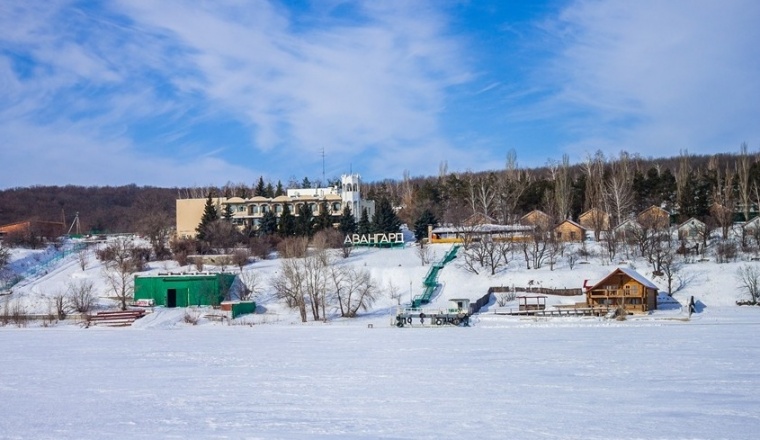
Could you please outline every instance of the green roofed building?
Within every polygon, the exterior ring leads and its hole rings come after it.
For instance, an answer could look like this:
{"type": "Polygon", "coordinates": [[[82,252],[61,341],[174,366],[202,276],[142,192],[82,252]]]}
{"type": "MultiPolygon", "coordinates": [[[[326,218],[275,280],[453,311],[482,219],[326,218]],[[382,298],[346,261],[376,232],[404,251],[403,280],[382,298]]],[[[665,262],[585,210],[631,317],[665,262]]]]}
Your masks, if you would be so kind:
{"type": "Polygon", "coordinates": [[[227,273],[198,273],[194,274],[184,273],[171,273],[154,276],[136,276],[134,287],[134,301],[151,300],[155,306],[177,307],[200,306],[204,305],[217,306],[225,299],[235,279],[235,275],[227,273]]]}

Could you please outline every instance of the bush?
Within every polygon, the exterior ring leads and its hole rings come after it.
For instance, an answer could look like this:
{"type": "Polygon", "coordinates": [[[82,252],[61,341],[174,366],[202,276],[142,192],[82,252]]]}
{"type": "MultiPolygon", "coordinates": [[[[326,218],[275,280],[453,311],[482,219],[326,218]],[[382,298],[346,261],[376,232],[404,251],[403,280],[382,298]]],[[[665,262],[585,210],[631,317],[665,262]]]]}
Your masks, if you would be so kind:
{"type": "Polygon", "coordinates": [[[70,282],[67,286],[67,297],[68,307],[72,310],[83,314],[87,314],[94,308],[97,303],[97,299],[92,281],[86,280],[76,282],[70,282]]]}

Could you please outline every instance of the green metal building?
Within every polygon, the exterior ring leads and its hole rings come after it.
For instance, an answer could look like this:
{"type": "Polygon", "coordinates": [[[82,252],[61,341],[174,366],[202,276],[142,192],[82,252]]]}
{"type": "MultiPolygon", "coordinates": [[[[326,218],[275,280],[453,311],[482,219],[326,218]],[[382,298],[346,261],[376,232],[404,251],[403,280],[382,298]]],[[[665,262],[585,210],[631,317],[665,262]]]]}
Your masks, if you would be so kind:
{"type": "Polygon", "coordinates": [[[135,276],[134,291],[134,300],[153,300],[154,306],[177,307],[200,306],[204,305],[217,306],[225,299],[235,279],[235,274],[220,273],[216,274],[160,274],[156,276],[135,276]]]}

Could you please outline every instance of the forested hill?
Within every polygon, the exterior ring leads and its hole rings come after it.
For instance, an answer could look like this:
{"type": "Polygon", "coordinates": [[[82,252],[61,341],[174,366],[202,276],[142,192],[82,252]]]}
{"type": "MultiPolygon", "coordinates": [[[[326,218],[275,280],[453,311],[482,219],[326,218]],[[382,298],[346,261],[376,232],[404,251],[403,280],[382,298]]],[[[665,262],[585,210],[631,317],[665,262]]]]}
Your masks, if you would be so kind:
{"type": "MultiPolygon", "coordinates": [[[[530,210],[541,209],[556,219],[576,219],[580,213],[591,208],[598,208],[617,215],[617,221],[652,205],[666,207],[679,222],[694,217],[707,221],[716,214],[710,209],[717,204],[738,215],[735,219],[753,218],[760,204],[760,154],[749,152],[744,144],[737,155],[728,153],[707,156],[696,156],[685,153],[678,157],[646,159],[623,152],[616,156],[606,156],[599,152],[582,163],[570,164],[566,157],[553,161],[540,168],[520,168],[514,151],[508,152],[505,169],[475,172],[449,172],[444,161],[438,176],[411,177],[414,170],[398,170],[404,178],[362,183],[363,197],[372,200],[389,199],[403,222],[412,225],[422,217],[432,215],[436,222],[457,224],[474,213],[482,214],[502,223],[514,222],[530,210]]],[[[64,217],[68,228],[78,211],[82,231],[135,232],[147,214],[163,216],[162,222],[174,223],[177,198],[203,198],[211,192],[221,196],[246,198],[257,195],[272,197],[284,193],[283,185],[259,179],[255,185],[229,183],[219,188],[160,188],[131,185],[114,187],[40,186],[0,190],[0,225],[30,219],[60,222],[64,217]]],[[[292,180],[287,187],[310,187],[310,180],[305,178],[300,184],[292,180]]]]}
{"type": "Polygon", "coordinates": [[[147,212],[155,212],[159,210],[168,214],[172,220],[175,214],[175,203],[179,190],[174,188],[141,187],[134,185],[112,187],[54,186],[39,186],[8,189],[0,191],[0,225],[31,219],[46,221],[63,221],[64,217],[68,229],[78,212],[82,232],[92,231],[117,232],[136,232],[138,220],[147,212]]]}

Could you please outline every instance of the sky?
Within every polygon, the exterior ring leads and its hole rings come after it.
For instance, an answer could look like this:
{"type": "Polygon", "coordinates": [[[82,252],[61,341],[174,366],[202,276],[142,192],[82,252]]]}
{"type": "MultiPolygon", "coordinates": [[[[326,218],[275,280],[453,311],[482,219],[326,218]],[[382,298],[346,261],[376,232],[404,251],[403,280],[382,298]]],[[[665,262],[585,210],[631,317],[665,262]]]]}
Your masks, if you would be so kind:
{"type": "Polygon", "coordinates": [[[0,3],[0,189],[38,185],[150,185],[168,187],[255,183],[260,176],[269,181],[329,180],[348,172],[359,173],[367,181],[439,174],[442,163],[452,172],[502,169],[509,151],[514,149],[519,166],[532,167],[560,161],[566,153],[573,164],[600,150],[611,158],[623,151],[649,157],[738,152],[744,142],[752,153],[760,151],[760,5],[756,0],[648,0],[440,1],[238,0],[208,2],[189,0],[124,0],[102,1],[46,0],[6,0],[0,3]]]}

